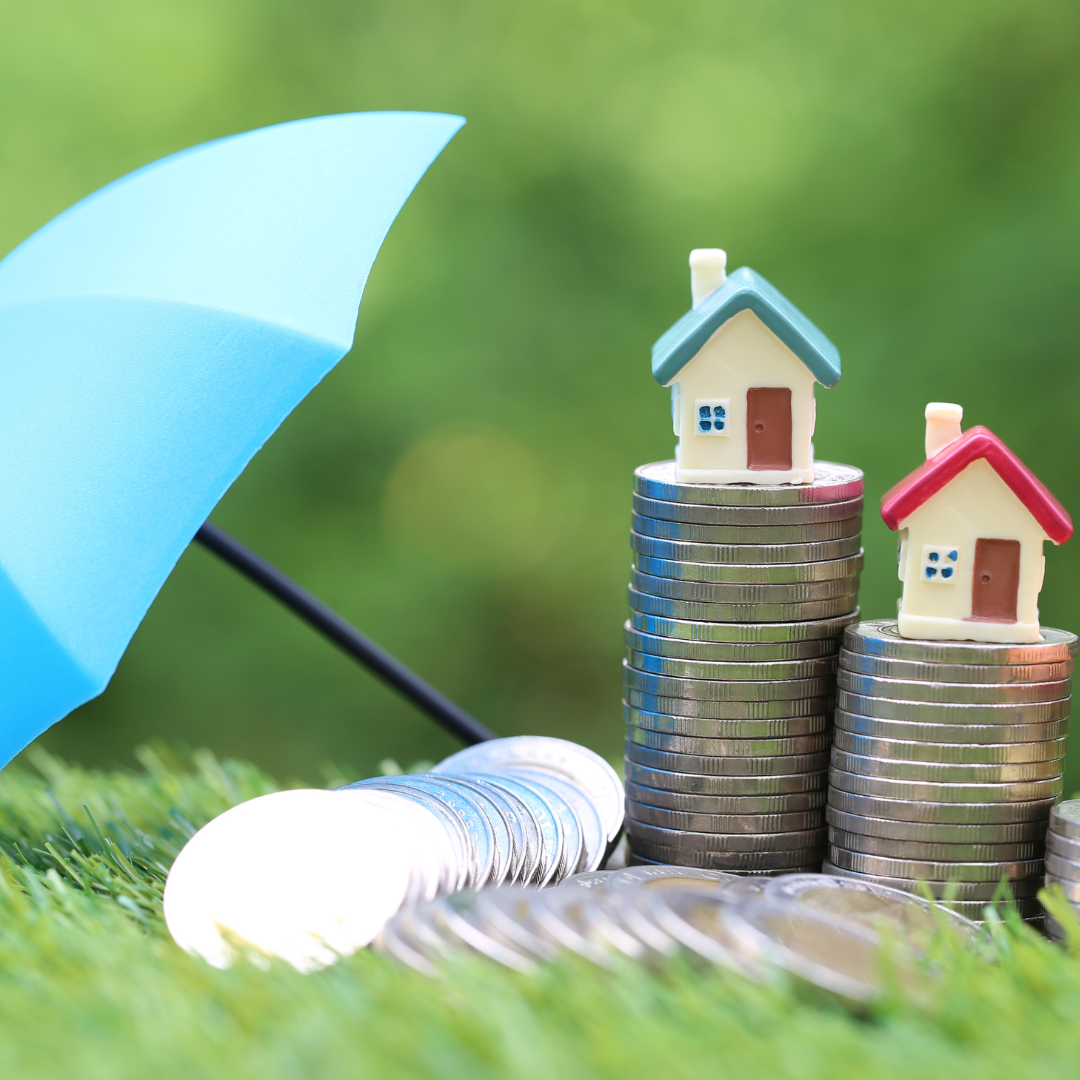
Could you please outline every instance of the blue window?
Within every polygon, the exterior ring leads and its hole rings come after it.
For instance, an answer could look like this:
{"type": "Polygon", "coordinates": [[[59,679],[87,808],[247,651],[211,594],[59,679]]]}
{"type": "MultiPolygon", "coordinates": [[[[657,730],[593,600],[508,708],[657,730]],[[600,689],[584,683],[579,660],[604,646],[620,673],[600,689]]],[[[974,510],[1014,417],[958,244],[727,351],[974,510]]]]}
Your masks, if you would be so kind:
{"type": "Polygon", "coordinates": [[[695,402],[696,420],[696,429],[699,434],[718,435],[726,435],[728,431],[728,398],[721,401],[705,401],[699,400],[695,402]]]}

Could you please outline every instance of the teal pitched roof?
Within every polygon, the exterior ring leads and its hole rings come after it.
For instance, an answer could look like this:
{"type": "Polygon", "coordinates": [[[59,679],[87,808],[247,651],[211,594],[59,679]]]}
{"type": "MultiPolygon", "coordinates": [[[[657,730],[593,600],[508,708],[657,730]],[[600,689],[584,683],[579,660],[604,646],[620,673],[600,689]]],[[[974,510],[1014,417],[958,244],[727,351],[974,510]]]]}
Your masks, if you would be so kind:
{"type": "Polygon", "coordinates": [[[742,267],[730,274],[725,283],[702,302],[700,306],[687,312],[654,344],[652,351],[652,373],[661,385],[669,384],[722,324],[741,311],[749,309],[796,355],[822,385],[832,388],[841,378],[840,355],[834,344],[772,285],[749,267],[742,267]]]}

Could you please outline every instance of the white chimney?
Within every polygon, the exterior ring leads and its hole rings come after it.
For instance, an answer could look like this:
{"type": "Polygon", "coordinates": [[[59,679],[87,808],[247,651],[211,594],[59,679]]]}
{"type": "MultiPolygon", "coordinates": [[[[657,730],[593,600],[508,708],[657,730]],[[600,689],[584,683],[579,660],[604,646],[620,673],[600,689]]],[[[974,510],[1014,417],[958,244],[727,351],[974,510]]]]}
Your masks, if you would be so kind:
{"type": "Polygon", "coordinates": [[[695,309],[710,295],[726,282],[726,252],[720,249],[695,249],[690,252],[689,263],[691,270],[692,304],[695,309]]]}
{"type": "Polygon", "coordinates": [[[931,402],[926,406],[925,413],[926,422],[925,451],[928,459],[962,436],[960,425],[964,410],[958,404],[931,402]]]}

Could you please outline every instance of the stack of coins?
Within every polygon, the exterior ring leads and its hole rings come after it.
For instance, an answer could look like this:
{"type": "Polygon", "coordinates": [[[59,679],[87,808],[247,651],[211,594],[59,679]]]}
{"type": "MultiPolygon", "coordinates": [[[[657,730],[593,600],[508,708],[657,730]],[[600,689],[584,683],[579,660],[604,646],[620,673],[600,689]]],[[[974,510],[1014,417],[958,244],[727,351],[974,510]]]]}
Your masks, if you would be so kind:
{"type": "MultiPolygon", "coordinates": [[[[1046,867],[1045,882],[1048,888],[1054,885],[1059,886],[1074,912],[1080,916],[1080,798],[1059,803],[1052,808],[1046,840],[1046,867]]],[[[1045,919],[1045,929],[1048,936],[1055,940],[1064,941],[1069,938],[1065,929],[1047,912],[1045,919]]]]}
{"type": "Polygon", "coordinates": [[[628,724],[626,746],[627,830],[634,862],[666,863],[750,873],[819,869],[825,850],[824,803],[835,689],[836,656],[844,628],[857,619],[863,474],[854,467],[818,462],[813,485],[690,485],[676,482],[674,462],[660,462],[636,469],[631,545],[634,553],[624,669],[624,713],[628,724]]]}
{"type": "Polygon", "coordinates": [[[910,889],[925,881],[935,895],[954,896],[958,909],[977,918],[987,902],[1001,895],[1001,882],[1006,882],[1024,917],[1039,917],[1036,894],[1042,883],[1044,844],[1051,807],[1060,795],[1070,707],[1070,679],[1077,648],[1077,635],[1044,627],[1039,642],[1031,644],[907,640],[899,635],[895,620],[875,620],[848,628],[841,653],[828,811],[830,852],[826,872],[866,877],[884,884],[910,889]]]}

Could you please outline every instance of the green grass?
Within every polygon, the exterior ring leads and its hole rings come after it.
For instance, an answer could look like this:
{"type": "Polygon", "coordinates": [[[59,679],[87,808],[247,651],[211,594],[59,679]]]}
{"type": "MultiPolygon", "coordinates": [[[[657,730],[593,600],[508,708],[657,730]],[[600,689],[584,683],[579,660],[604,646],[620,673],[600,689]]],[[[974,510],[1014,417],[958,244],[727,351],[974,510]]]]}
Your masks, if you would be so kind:
{"type": "Polygon", "coordinates": [[[72,767],[39,753],[30,766],[6,769],[0,784],[0,1076],[64,1078],[319,1077],[617,1078],[786,1077],[965,1077],[1070,1076],[1080,1071],[1080,963],[1021,925],[999,926],[997,963],[950,949],[938,959],[939,978],[924,977],[914,993],[892,993],[864,1017],[778,979],[767,987],[677,964],[655,973],[630,965],[610,974],[567,960],[526,979],[485,962],[462,962],[432,982],[368,952],[306,977],[281,964],[217,971],[175,948],[160,919],[160,895],[168,864],[190,830],[236,801],[273,789],[275,782],[249,765],[198,754],[186,765],[163,751],[143,751],[141,772],[101,773],[72,767]]]}

